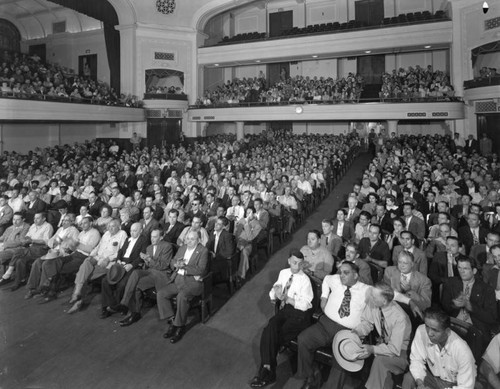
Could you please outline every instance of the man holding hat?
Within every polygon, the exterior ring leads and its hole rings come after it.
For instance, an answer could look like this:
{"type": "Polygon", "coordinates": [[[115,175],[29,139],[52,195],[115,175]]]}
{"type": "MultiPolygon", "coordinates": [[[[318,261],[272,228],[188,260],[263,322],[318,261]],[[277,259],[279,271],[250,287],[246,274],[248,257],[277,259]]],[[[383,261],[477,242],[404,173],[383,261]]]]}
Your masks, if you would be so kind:
{"type": "MultiPolygon", "coordinates": [[[[321,307],[324,313],[317,323],[303,331],[298,337],[298,363],[297,378],[306,380],[302,389],[307,389],[315,386],[315,380],[313,372],[313,363],[314,353],[317,348],[331,344],[336,333],[341,330],[354,328],[360,321],[361,315],[366,305],[365,299],[366,293],[370,286],[359,281],[359,268],[354,262],[344,261],[339,268],[339,273],[334,275],[328,275],[324,278],[322,286],[321,307]]],[[[340,388],[342,386],[331,386],[340,388]]]]}
{"type": "Polygon", "coordinates": [[[335,359],[333,363],[327,387],[333,387],[334,382],[342,387],[343,383],[338,380],[340,369],[355,371],[361,369],[363,360],[373,355],[374,359],[365,385],[366,389],[392,389],[393,385],[392,374],[402,374],[408,365],[408,357],[407,352],[409,345],[412,326],[409,317],[394,299],[394,291],[388,284],[378,283],[367,293],[367,305],[361,317],[361,322],[351,331],[361,338],[366,337],[375,328],[378,334],[376,345],[361,345],[357,355],[345,356],[338,351],[344,350],[340,345],[341,339],[346,337],[341,337],[340,331],[335,338],[333,348],[335,359]]]}
{"type": "Polygon", "coordinates": [[[142,224],[138,222],[133,224],[130,231],[131,235],[119,250],[117,255],[116,262],[108,269],[107,274],[102,280],[101,286],[102,306],[101,318],[106,318],[110,316],[118,310],[124,313],[127,309],[126,307],[119,305],[125,289],[128,280],[131,274],[133,269],[136,269],[144,262],[140,254],[144,254],[148,245],[148,240],[142,233],[142,224]]]}
{"type": "Polygon", "coordinates": [[[314,296],[311,281],[301,268],[305,257],[298,249],[291,249],[288,261],[289,268],[281,270],[277,280],[269,293],[271,301],[280,305],[280,310],[270,319],[261,336],[260,347],[261,365],[258,373],[251,382],[250,386],[256,388],[263,387],[275,381],[276,377],[276,358],[280,347],[292,340],[304,329],[310,325],[312,302],[314,296]]]}

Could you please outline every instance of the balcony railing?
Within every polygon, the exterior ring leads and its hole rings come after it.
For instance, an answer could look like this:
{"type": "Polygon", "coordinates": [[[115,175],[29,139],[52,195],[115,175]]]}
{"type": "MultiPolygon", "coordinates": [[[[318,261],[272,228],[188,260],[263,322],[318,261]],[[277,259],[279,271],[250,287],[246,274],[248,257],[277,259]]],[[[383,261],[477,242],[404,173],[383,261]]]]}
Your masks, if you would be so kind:
{"type": "Polygon", "coordinates": [[[154,99],[161,100],[170,100],[187,101],[188,97],[186,94],[181,94],[161,93],[145,93],[144,96],[144,100],[150,100],[154,99]]]}
{"type": "Polygon", "coordinates": [[[470,89],[484,87],[500,85],[500,75],[498,75],[493,77],[487,78],[476,79],[472,80],[464,81],[464,89],[470,89]]]}

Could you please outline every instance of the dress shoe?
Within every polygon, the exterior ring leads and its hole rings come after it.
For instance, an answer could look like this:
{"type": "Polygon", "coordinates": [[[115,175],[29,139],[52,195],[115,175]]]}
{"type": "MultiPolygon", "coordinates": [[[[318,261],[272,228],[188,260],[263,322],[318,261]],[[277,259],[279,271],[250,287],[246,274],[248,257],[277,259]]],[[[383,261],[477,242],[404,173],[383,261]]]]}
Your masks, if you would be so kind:
{"type": "Polygon", "coordinates": [[[126,315],[128,311],[128,307],[121,304],[117,304],[110,307],[108,308],[113,312],[117,312],[121,314],[122,315],[126,315]]]}
{"type": "Polygon", "coordinates": [[[80,300],[80,296],[78,295],[73,294],[68,302],[68,304],[72,305],[76,303],[76,302],[80,300]]]}
{"type": "Polygon", "coordinates": [[[174,334],[176,332],[176,328],[178,328],[172,324],[171,323],[166,333],[163,334],[163,337],[166,339],[171,338],[174,334]]]}
{"type": "Polygon", "coordinates": [[[172,344],[176,343],[181,340],[185,332],[184,327],[176,327],[176,329],[173,335],[170,339],[170,341],[172,344]]]}
{"type": "Polygon", "coordinates": [[[103,319],[105,319],[109,317],[114,313],[107,308],[109,307],[103,307],[101,310],[100,318],[103,319]]]}
{"type": "Polygon", "coordinates": [[[58,297],[54,294],[48,294],[38,303],[41,304],[45,304],[50,302],[56,299],[58,297]]]}
{"type": "Polygon", "coordinates": [[[13,281],[13,279],[9,278],[8,279],[2,278],[0,280],[0,287],[5,285],[13,281]]]}
{"type": "Polygon", "coordinates": [[[264,387],[272,383],[276,380],[276,376],[275,372],[263,367],[261,367],[257,376],[254,377],[250,383],[250,386],[255,388],[259,388],[264,387]]]}
{"type": "Polygon", "coordinates": [[[83,301],[81,300],[77,300],[73,305],[67,312],[68,314],[72,314],[78,312],[81,308],[83,304],[83,301]]]}
{"type": "Polygon", "coordinates": [[[20,282],[22,283],[15,284],[12,286],[10,290],[13,292],[16,291],[26,284],[26,282],[20,282]]]}
{"type": "Polygon", "coordinates": [[[124,327],[129,326],[134,323],[140,320],[141,318],[141,314],[139,313],[133,312],[135,313],[132,313],[124,319],[120,321],[120,326],[124,327]]]}
{"type": "Polygon", "coordinates": [[[40,292],[34,289],[29,289],[27,293],[25,294],[24,299],[30,299],[34,297],[34,296],[39,294],[40,292]]]}

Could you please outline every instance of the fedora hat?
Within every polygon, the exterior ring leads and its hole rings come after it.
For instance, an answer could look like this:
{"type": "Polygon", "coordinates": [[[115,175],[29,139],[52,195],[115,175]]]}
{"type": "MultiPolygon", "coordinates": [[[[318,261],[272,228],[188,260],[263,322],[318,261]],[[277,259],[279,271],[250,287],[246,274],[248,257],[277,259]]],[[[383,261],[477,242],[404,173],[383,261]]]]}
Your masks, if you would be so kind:
{"type": "Polygon", "coordinates": [[[341,367],[347,371],[354,372],[361,370],[364,364],[364,359],[357,359],[358,355],[362,352],[362,345],[359,336],[350,330],[340,330],[335,336],[333,342],[333,353],[336,360],[341,367]]]}
{"type": "Polygon", "coordinates": [[[115,263],[108,269],[107,276],[107,280],[110,285],[114,285],[116,284],[122,279],[126,272],[124,268],[124,267],[117,263],[115,263]]]}

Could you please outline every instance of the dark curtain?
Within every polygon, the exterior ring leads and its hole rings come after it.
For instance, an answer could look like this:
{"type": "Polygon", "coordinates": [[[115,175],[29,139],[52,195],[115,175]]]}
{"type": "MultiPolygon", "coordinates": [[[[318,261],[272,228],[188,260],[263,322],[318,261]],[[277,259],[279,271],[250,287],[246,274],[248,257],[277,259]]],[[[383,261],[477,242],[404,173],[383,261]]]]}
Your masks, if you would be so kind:
{"type": "Polygon", "coordinates": [[[471,52],[472,60],[472,65],[475,66],[475,64],[479,56],[479,55],[493,52],[497,52],[500,51],[500,41],[496,41],[478,47],[473,49],[471,52]]]}
{"type": "Polygon", "coordinates": [[[109,66],[110,70],[110,86],[115,89],[116,93],[120,93],[120,68],[121,64],[120,57],[120,35],[119,31],[115,30],[113,26],[104,23],[104,31],[106,48],[108,59],[109,66]]]}
{"type": "Polygon", "coordinates": [[[146,75],[146,91],[154,83],[160,79],[165,78],[171,76],[178,76],[182,84],[184,85],[184,72],[176,70],[170,69],[148,69],[145,71],[146,75]]]}
{"type": "Polygon", "coordinates": [[[71,9],[103,22],[104,28],[105,41],[110,71],[110,86],[114,88],[119,94],[120,91],[120,33],[113,28],[119,24],[118,18],[115,10],[111,4],[106,0],[50,0],[52,2],[71,9]]]}

